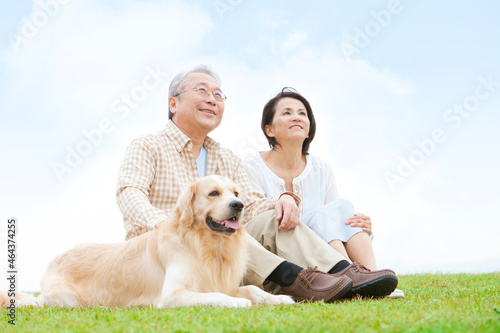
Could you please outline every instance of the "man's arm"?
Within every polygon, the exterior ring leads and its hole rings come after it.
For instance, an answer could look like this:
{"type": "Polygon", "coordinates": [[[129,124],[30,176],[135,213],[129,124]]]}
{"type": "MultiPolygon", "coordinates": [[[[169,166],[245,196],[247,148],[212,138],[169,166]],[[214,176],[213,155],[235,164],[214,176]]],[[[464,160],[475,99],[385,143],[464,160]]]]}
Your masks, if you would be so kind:
{"type": "Polygon", "coordinates": [[[118,205],[124,217],[124,222],[127,233],[127,238],[137,236],[153,229],[156,224],[167,219],[165,212],[152,206],[149,199],[150,189],[155,176],[155,153],[145,140],[137,139],[132,142],[128,148],[119,170],[116,196],[118,205]]]}

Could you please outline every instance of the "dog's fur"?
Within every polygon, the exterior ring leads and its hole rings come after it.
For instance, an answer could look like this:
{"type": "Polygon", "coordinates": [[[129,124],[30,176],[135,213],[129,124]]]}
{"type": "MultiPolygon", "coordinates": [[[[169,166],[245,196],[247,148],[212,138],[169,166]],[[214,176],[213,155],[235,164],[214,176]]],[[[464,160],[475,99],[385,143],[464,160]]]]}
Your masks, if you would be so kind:
{"type": "MultiPolygon", "coordinates": [[[[159,223],[153,230],[126,242],[114,244],[82,245],[58,256],[51,263],[41,282],[41,295],[36,299],[21,295],[17,305],[44,305],[64,307],[122,307],[151,305],[159,307],[171,307],[204,305],[234,307],[244,307],[259,303],[268,304],[293,304],[292,298],[282,295],[272,295],[254,286],[240,286],[247,264],[247,234],[244,229],[239,227],[243,204],[237,197],[236,185],[228,179],[218,176],[207,176],[189,186],[180,196],[168,222],[159,223]]],[[[1,307],[6,307],[9,301],[5,293],[0,298],[1,307]]]]}

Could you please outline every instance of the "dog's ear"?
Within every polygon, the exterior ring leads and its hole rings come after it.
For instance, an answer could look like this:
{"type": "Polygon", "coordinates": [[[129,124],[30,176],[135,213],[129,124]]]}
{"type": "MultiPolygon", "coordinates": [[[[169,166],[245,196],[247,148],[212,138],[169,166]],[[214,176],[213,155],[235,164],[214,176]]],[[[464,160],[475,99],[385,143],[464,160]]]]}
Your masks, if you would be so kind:
{"type": "Polygon", "coordinates": [[[179,223],[187,227],[193,224],[194,218],[194,209],[193,205],[196,197],[196,182],[190,185],[182,192],[177,201],[175,210],[178,220],[179,218],[179,223]]]}

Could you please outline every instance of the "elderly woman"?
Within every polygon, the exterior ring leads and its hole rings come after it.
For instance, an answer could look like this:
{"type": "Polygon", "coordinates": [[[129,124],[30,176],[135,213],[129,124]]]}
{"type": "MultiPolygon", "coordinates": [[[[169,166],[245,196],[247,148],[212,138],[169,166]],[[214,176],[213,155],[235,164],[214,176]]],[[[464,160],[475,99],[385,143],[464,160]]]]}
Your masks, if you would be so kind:
{"type": "MultiPolygon", "coordinates": [[[[289,88],[284,88],[280,93],[270,100],[264,107],[261,126],[272,150],[259,153],[244,160],[244,166],[254,187],[268,197],[277,196],[286,191],[295,193],[301,200],[299,209],[301,213],[300,220],[306,224],[324,240],[348,260],[358,262],[371,270],[377,269],[374,253],[370,238],[372,231],[370,218],[362,214],[355,214],[353,205],[345,199],[340,199],[332,170],[329,164],[318,157],[308,154],[309,146],[314,137],[316,125],[310,104],[302,95],[289,88]]],[[[282,231],[294,228],[297,224],[298,220],[279,227],[282,231]]],[[[403,292],[397,289],[390,297],[404,297],[403,292]]]]}

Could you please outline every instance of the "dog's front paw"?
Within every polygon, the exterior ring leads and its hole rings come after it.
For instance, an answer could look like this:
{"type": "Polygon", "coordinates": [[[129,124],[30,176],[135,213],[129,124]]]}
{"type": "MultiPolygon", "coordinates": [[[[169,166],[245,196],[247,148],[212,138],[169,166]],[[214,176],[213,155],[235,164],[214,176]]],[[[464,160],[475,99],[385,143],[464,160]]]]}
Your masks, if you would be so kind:
{"type": "Polygon", "coordinates": [[[283,305],[293,304],[295,303],[293,299],[289,296],[283,295],[270,295],[267,297],[266,298],[264,303],[270,305],[276,305],[285,304],[283,305]]]}
{"type": "Polygon", "coordinates": [[[252,306],[252,302],[251,301],[246,299],[240,298],[231,297],[230,299],[226,299],[220,302],[219,306],[226,307],[230,307],[234,308],[239,307],[248,307],[252,306]]]}

